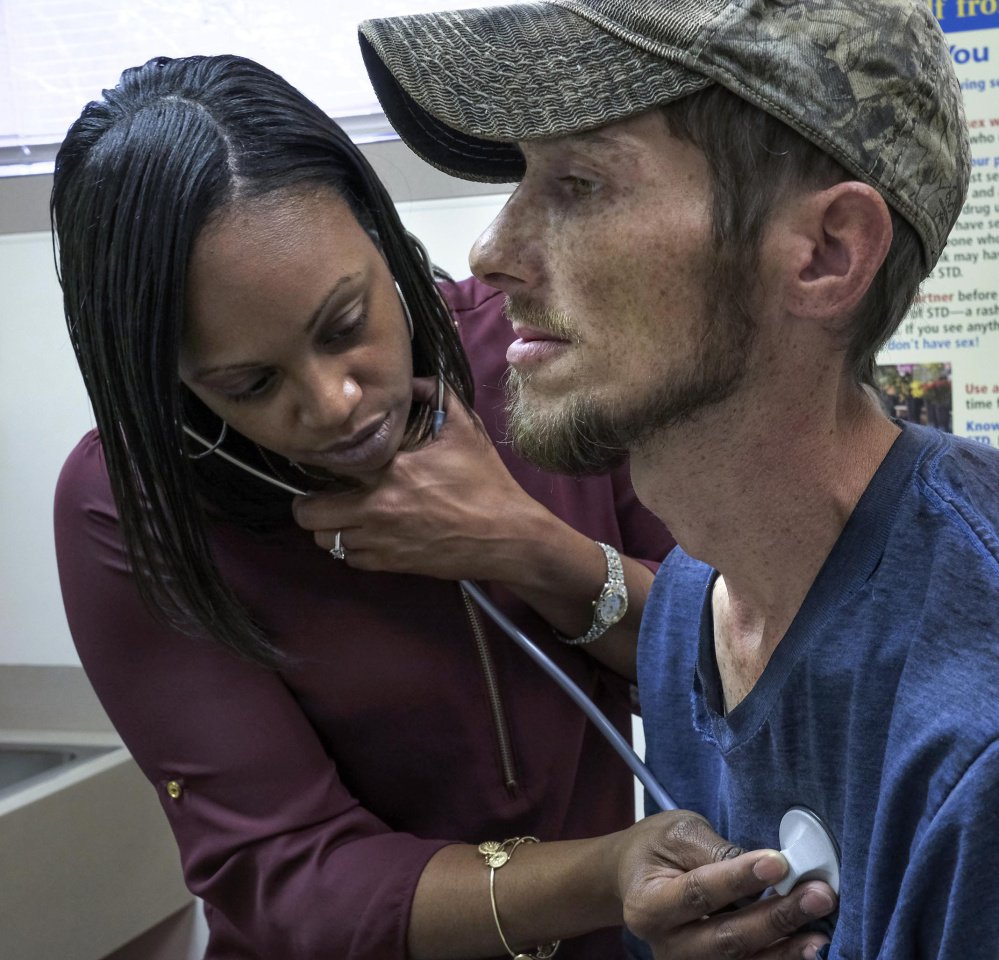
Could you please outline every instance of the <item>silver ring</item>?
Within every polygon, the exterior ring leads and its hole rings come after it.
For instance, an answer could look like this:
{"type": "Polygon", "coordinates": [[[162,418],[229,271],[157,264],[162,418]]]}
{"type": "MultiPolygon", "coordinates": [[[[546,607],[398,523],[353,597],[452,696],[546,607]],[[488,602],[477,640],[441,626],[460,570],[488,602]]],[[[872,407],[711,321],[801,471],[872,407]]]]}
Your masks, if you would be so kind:
{"type": "Polygon", "coordinates": [[[332,557],[337,560],[346,560],[346,553],[341,541],[341,531],[338,530],[335,537],[334,545],[329,552],[332,557]]]}

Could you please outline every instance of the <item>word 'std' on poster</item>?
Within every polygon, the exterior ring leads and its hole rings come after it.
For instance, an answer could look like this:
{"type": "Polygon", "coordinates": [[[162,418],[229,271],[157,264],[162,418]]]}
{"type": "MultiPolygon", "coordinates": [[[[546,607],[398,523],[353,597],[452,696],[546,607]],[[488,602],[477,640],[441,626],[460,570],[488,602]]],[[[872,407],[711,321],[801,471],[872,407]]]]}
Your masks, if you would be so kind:
{"type": "Polygon", "coordinates": [[[973,167],[969,191],[963,212],[933,273],[924,284],[914,306],[879,357],[878,377],[883,403],[890,414],[945,429],[983,443],[999,446],[999,0],[926,0],[948,38],[951,57],[961,83],[972,144],[973,167]]]}

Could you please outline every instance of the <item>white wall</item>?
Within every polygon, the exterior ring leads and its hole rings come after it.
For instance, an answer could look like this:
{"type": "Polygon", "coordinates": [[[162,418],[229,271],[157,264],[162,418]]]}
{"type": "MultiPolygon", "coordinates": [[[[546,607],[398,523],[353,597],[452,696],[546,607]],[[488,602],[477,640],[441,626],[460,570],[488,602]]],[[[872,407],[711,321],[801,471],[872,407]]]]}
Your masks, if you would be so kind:
{"type": "Polygon", "coordinates": [[[507,194],[413,201],[396,204],[404,225],[424,242],[435,262],[458,280],[469,276],[468,256],[472,243],[497,214],[507,198],[507,194]]]}
{"type": "Polygon", "coordinates": [[[66,627],[56,573],[51,518],[54,484],[68,451],[92,424],[90,409],[62,318],[61,295],[55,276],[51,241],[48,233],[0,235],[0,504],[0,664],[79,664],[66,627]]]}
{"type": "MultiPolygon", "coordinates": [[[[70,449],[94,423],[62,317],[61,296],[55,274],[49,233],[26,233],[0,236],[0,471],[0,664],[79,665],[64,618],[55,565],[51,517],[53,493],[59,470],[70,449]]],[[[398,208],[407,227],[424,241],[435,261],[458,279],[468,275],[467,252],[476,236],[501,207],[504,195],[403,202],[398,208]]]]}

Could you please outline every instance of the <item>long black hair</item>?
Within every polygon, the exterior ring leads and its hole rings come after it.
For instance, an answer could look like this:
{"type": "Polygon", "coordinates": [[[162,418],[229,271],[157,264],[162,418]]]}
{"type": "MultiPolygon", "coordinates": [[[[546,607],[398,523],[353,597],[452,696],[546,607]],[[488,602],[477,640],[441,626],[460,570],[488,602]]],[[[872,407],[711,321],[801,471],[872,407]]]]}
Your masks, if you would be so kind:
{"type": "MultiPolygon", "coordinates": [[[[178,359],[184,324],[188,265],[194,243],[208,219],[231,203],[294,187],[328,187],[344,200],[382,252],[406,299],[414,320],[413,363],[415,376],[442,375],[461,403],[471,404],[471,378],[452,318],[433,281],[430,264],[402,225],[389,195],[359,150],[329,117],[277,74],[250,60],[234,56],[158,58],[124,72],[118,84],[86,107],[69,131],[57,157],[50,210],[57,243],[57,263],[70,335],[95,413],[128,556],[141,594],[157,615],[184,632],[209,635],[246,657],[274,666],[282,655],[224,582],[210,552],[206,519],[214,511],[248,524],[268,522],[276,508],[274,492],[211,457],[192,461],[182,429],[187,422],[214,439],[220,424],[179,380],[178,359]]],[[[407,443],[425,438],[429,422],[418,406],[410,419],[407,443]]],[[[247,460],[259,456],[251,443],[231,433],[225,444],[247,460]]],[[[288,496],[281,497],[280,511],[288,517],[288,496]]]]}

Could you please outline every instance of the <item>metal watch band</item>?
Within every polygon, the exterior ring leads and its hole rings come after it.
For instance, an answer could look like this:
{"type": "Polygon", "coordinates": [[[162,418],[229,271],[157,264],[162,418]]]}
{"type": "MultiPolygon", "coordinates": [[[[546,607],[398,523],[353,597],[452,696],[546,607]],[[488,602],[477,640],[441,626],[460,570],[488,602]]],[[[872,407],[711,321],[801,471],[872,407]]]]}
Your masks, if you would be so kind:
{"type": "Polygon", "coordinates": [[[576,638],[569,638],[558,634],[560,641],[570,645],[583,645],[597,640],[612,626],[622,619],[628,608],[628,596],[624,578],[623,566],[618,551],[608,544],[596,542],[605,554],[607,565],[607,578],[597,598],[593,602],[594,612],[591,627],[584,635],[576,638]]]}

